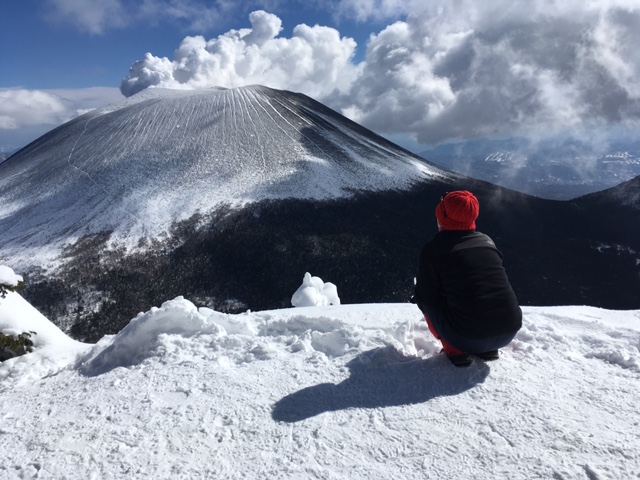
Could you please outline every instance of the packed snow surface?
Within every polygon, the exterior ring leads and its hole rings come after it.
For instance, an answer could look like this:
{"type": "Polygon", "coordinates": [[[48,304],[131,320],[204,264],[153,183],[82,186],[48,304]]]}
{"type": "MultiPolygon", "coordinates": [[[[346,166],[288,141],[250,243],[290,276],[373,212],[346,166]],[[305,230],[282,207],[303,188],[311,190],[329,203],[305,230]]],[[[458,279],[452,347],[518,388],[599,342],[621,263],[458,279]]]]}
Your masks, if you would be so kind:
{"type": "Polygon", "coordinates": [[[640,476],[640,447],[638,401],[640,390],[640,311],[610,311],[587,307],[524,307],[524,327],[496,362],[475,361],[469,368],[455,368],[443,357],[414,304],[381,304],[308,307],[229,315],[199,308],[181,296],[139,315],[118,334],[91,345],[70,340],[15,292],[0,301],[0,330],[35,331],[35,352],[0,363],[0,477],[4,479],[90,478],[337,479],[628,479],[640,476]]]}
{"type": "Polygon", "coordinates": [[[23,281],[23,277],[19,275],[15,274],[12,268],[8,267],[9,266],[0,265],[0,285],[11,287],[16,287],[19,283],[23,281]]]}

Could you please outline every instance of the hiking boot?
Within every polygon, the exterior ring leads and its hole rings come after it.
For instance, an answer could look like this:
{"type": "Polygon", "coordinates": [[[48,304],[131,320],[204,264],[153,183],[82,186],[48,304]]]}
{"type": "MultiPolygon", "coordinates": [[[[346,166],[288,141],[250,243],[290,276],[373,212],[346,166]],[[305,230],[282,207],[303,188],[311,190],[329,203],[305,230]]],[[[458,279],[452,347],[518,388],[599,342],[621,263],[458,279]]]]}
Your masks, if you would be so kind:
{"type": "Polygon", "coordinates": [[[466,353],[461,354],[453,355],[447,355],[448,360],[456,367],[464,367],[469,366],[472,362],[471,356],[466,353]]]}
{"type": "Polygon", "coordinates": [[[477,357],[486,361],[496,360],[499,359],[499,350],[494,350],[490,351],[476,354],[477,357]]]}

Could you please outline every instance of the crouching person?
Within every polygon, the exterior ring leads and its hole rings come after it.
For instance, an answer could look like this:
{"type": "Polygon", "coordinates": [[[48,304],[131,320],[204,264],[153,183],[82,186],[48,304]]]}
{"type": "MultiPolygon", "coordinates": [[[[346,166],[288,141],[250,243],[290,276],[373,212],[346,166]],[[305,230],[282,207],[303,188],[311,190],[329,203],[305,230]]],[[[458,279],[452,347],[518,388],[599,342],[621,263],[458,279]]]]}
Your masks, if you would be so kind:
{"type": "Polygon", "coordinates": [[[470,353],[486,360],[498,359],[499,349],[510,343],[522,325],[522,313],[502,263],[502,255],[490,237],[476,230],[476,220],[479,214],[479,201],[470,191],[455,191],[444,195],[435,210],[439,233],[421,249],[414,299],[424,315],[431,333],[442,342],[444,353],[455,366],[468,366],[471,362],[470,353]]]}

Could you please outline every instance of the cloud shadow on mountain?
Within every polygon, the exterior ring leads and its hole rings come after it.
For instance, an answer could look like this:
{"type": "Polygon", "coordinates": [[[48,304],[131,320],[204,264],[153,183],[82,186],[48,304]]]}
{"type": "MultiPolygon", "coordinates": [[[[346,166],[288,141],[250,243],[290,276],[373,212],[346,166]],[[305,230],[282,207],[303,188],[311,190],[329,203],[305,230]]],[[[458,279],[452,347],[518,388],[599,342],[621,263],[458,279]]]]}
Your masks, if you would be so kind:
{"type": "Polygon", "coordinates": [[[278,422],[295,423],[327,412],[357,408],[380,408],[424,403],[438,397],[458,395],[484,382],[490,372],[489,366],[482,362],[477,361],[468,368],[457,368],[450,364],[443,355],[437,355],[424,359],[406,356],[391,346],[375,348],[357,356],[347,364],[350,372],[350,377],[338,384],[325,383],[305,388],[289,395],[276,402],[272,410],[272,418],[278,422]]]}

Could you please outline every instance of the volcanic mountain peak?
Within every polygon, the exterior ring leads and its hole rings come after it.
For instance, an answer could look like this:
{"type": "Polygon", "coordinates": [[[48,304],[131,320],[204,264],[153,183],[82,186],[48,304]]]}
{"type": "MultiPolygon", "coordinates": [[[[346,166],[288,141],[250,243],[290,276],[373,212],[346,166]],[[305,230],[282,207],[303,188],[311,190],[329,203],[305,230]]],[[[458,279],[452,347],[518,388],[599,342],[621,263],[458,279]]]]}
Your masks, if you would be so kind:
{"type": "Polygon", "coordinates": [[[102,231],[112,231],[117,238],[130,240],[162,233],[174,222],[191,217],[195,212],[206,213],[222,204],[237,205],[264,199],[298,198],[329,199],[351,195],[355,191],[375,191],[403,189],[432,178],[453,178],[452,174],[429,163],[378,136],[304,95],[255,86],[233,89],[214,89],[195,91],[148,89],[116,105],[83,115],[50,132],[18,152],[0,165],[0,240],[5,248],[21,250],[28,246],[38,250],[47,245],[102,231]]]}
{"type": "Polygon", "coordinates": [[[640,211],[640,175],[611,188],[585,196],[583,198],[603,204],[623,205],[631,208],[640,211]]]}

